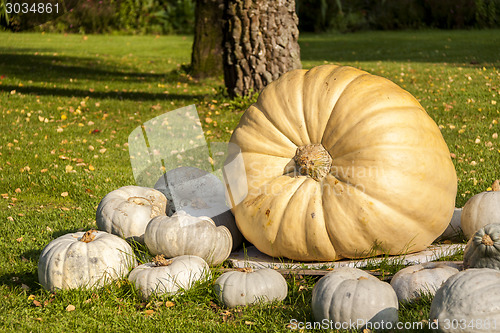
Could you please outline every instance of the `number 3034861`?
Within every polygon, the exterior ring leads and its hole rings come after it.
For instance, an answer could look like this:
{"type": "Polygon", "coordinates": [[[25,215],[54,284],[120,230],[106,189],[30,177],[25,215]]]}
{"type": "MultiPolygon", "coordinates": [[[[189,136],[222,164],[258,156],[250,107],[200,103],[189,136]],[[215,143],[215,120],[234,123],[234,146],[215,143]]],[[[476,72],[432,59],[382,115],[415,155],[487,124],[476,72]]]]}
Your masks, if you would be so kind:
{"type": "Polygon", "coordinates": [[[59,3],[42,3],[44,2],[36,3],[13,3],[7,2],[5,5],[7,14],[48,14],[59,13],[59,3]]]}

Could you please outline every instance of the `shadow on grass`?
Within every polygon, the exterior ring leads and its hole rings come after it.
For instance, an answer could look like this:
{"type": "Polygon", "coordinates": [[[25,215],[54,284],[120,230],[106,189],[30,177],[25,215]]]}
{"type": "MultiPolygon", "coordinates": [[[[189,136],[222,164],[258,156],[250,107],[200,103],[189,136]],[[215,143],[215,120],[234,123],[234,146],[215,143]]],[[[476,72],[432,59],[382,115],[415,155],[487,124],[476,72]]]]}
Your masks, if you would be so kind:
{"type": "MultiPolygon", "coordinates": [[[[32,271],[23,270],[18,272],[11,272],[0,275],[0,285],[6,286],[12,288],[21,287],[23,284],[28,286],[30,288],[30,292],[42,288],[39,283],[38,278],[38,270],[32,271]]],[[[37,248],[25,251],[18,256],[16,260],[21,261],[32,262],[37,266],[41,252],[43,251],[43,248],[37,248]]],[[[60,230],[52,232],[51,239],[55,239],[65,234],[70,233],[74,233],[81,230],[78,228],[74,228],[72,229],[60,230]]]]}
{"type": "Polygon", "coordinates": [[[99,91],[89,92],[89,90],[77,89],[55,88],[48,88],[36,86],[25,86],[21,87],[13,85],[0,85],[0,91],[10,92],[10,91],[14,90],[18,93],[23,94],[28,94],[40,96],[78,97],[83,98],[87,97],[101,99],[131,100],[134,101],[160,100],[184,100],[193,101],[204,98],[206,95],[198,94],[175,94],[153,93],[140,91],[134,92],[111,91],[105,92],[99,91]]]}
{"type": "MultiPolygon", "coordinates": [[[[23,284],[27,286],[32,290],[36,290],[41,288],[38,282],[38,278],[37,271],[33,272],[24,270],[23,271],[6,273],[0,276],[0,285],[6,286],[10,288],[15,288],[19,287],[23,288],[23,284]]],[[[25,261],[29,261],[37,263],[42,249],[38,250],[33,249],[25,252],[20,255],[19,260],[25,261]]]]}
{"type": "Polygon", "coordinates": [[[174,81],[178,79],[177,71],[173,71],[165,73],[157,73],[137,72],[131,71],[124,65],[120,65],[107,62],[99,58],[61,56],[56,53],[52,55],[35,55],[36,50],[18,49],[6,49],[0,47],[0,65],[2,69],[2,75],[12,76],[23,80],[42,81],[46,81],[52,78],[57,79],[90,79],[98,81],[123,80],[129,82],[134,80],[139,81],[156,81],[160,79],[164,79],[168,81],[174,81]]]}
{"type": "MultiPolygon", "coordinates": [[[[102,99],[132,100],[136,101],[165,99],[170,100],[178,99],[193,100],[203,98],[205,95],[152,93],[145,91],[97,91],[91,92],[87,89],[82,89],[50,87],[43,87],[31,84],[48,82],[62,86],[61,82],[69,82],[83,80],[102,82],[109,82],[125,84],[170,83],[187,82],[187,78],[183,73],[183,69],[176,69],[160,73],[151,73],[138,71],[126,65],[110,63],[99,58],[61,56],[56,53],[49,55],[34,55],[37,51],[23,48],[19,49],[5,48],[0,48],[0,75],[21,80],[24,86],[14,85],[0,85],[0,91],[8,91],[15,90],[20,93],[25,94],[68,97],[92,97],[102,99]]],[[[189,82],[193,85],[197,85],[197,82],[189,82]]]]}

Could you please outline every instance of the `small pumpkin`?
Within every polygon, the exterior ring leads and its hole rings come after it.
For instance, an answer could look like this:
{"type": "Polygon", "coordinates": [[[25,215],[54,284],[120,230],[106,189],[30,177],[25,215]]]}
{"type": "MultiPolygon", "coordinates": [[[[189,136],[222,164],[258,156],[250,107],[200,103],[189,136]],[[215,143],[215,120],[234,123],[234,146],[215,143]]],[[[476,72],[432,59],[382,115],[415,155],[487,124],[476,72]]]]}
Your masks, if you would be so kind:
{"type": "Polygon", "coordinates": [[[357,268],[343,267],[335,269],[320,279],[313,288],[312,297],[312,308],[314,319],[320,322],[327,320],[337,323],[347,323],[348,328],[350,323],[377,323],[388,322],[395,323],[398,319],[398,299],[396,293],[390,285],[357,268]]]}
{"type": "Polygon", "coordinates": [[[230,308],[238,306],[243,306],[263,302],[282,301],[287,295],[288,289],[286,281],[280,273],[270,268],[263,268],[254,270],[248,267],[223,273],[214,283],[214,289],[219,299],[225,306],[230,308]]]}
{"type": "Polygon", "coordinates": [[[192,216],[198,217],[203,216],[208,216],[214,221],[217,226],[226,226],[230,232],[233,239],[233,250],[242,244],[243,238],[237,226],[233,215],[226,203],[225,190],[223,183],[213,174],[198,168],[185,166],[170,170],[160,177],[154,187],[165,195],[169,201],[166,213],[170,217],[177,211],[182,210],[192,216]]]}
{"type": "Polygon", "coordinates": [[[489,224],[479,229],[468,242],[464,251],[464,256],[463,260],[464,268],[491,268],[500,270],[500,223],[495,223],[493,224],[489,224]]]}
{"type": "Polygon", "coordinates": [[[38,264],[38,275],[40,284],[46,289],[51,290],[59,289],[92,288],[102,286],[112,281],[126,276],[131,268],[137,264],[134,253],[130,245],[120,237],[102,231],[90,230],[89,231],[72,233],[61,236],[52,241],[42,250],[38,264]]]}
{"type": "Polygon", "coordinates": [[[392,278],[390,283],[397,295],[400,302],[409,302],[419,297],[423,293],[427,293],[434,295],[437,289],[451,276],[459,272],[457,268],[449,264],[441,262],[430,262],[426,263],[414,265],[399,270],[392,278]]]}
{"type": "MultiPolygon", "coordinates": [[[[356,258],[382,254],[398,254],[424,250],[445,230],[453,213],[457,188],[457,178],[447,145],[437,125],[414,97],[391,81],[348,66],[323,65],[307,70],[292,70],[268,85],[260,94],[256,103],[247,108],[229,142],[240,148],[246,174],[225,175],[229,183],[248,187],[248,194],[242,202],[232,207],[239,229],[246,239],[267,255],[305,261],[328,261],[344,258],[356,258]],[[244,176],[246,181],[231,181],[244,176]]],[[[227,192],[244,192],[237,188],[227,192]]]]}
{"type": "Polygon", "coordinates": [[[141,243],[144,243],[144,232],[150,220],[156,216],[165,215],[167,200],[163,194],[157,190],[145,187],[135,186],[124,186],[107,194],[99,203],[96,213],[96,222],[99,229],[127,239],[132,239],[141,243]]]}
{"type": "Polygon", "coordinates": [[[500,183],[497,179],[493,184],[490,191],[486,191],[475,195],[468,200],[463,208],[461,219],[461,227],[467,239],[470,239],[474,234],[478,230],[485,225],[493,223],[500,223],[500,183]]]}
{"type": "Polygon", "coordinates": [[[145,232],[145,243],[149,250],[153,255],[162,254],[169,258],[185,255],[195,255],[200,257],[207,261],[210,265],[218,265],[228,258],[231,252],[232,246],[232,238],[228,229],[224,226],[216,226],[214,222],[208,217],[195,217],[190,215],[183,211],[178,211],[170,217],[166,216],[159,216],[152,219],[148,225],[145,232]]]}
{"type": "Polygon", "coordinates": [[[136,287],[144,299],[148,299],[154,295],[156,296],[177,294],[183,290],[188,290],[198,281],[211,276],[208,264],[201,258],[197,256],[187,255],[181,256],[168,260],[163,257],[163,255],[157,255],[151,262],[140,265],[135,268],[130,272],[129,279],[136,287]]]}
{"type": "Polygon", "coordinates": [[[500,297],[500,271],[487,268],[475,268],[462,271],[450,277],[436,293],[432,302],[430,310],[430,321],[434,323],[437,319],[438,331],[445,333],[453,333],[457,332],[468,333],[484,332],[491,333],[498,332],[498,325],[500,321],[499,301],[500,297]]]}

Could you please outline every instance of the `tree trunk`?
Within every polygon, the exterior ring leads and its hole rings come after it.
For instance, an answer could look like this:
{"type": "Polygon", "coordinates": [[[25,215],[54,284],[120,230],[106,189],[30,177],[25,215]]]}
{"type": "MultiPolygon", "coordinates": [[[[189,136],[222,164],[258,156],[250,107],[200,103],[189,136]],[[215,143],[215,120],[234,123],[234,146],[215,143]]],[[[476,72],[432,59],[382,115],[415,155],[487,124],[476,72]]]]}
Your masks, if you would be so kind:
{"type": "Polygon", "coordinates": [[[253,92],[258,92],[269,83],[275,80],[282,74],[293,69],[301,68],[300,55],[300,49],[298,43],[298,18],[295,12],[295,0],[225,0],[224,59],[224,77],[226,86],[230,95],[247,95],[253,92]]]}
{"type": "Polygon", "coordinates": [[[196,78],[216,77],[223,74],[223,24],[224,0],[197,0],[195,11],[195,31],[192,52],[192,76],[196,78]]]}

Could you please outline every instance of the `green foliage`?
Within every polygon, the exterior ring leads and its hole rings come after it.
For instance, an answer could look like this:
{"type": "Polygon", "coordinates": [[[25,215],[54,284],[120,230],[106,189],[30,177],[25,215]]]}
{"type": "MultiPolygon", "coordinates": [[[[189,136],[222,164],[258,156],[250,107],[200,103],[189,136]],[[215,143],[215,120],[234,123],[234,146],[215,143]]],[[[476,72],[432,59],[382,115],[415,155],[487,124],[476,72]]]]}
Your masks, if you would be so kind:
{"type": "Polygon", "coordinates": [[[499,14],[500,0],[386,0],[376,1],[354,0],[296,0],[299,19],[299,30],[304,31],[337,31],[344,32],[371,29],[389,30],[400,29],[431,28],[453,29],[460,28],[469,28],[473,27],[486,28],[498,27],[500,22],[498,20],[499,14]]]}
{"type": "Polygon", "coordinates": [[[477,27],[482,28],[489,28],[496,27],[500,23],[498,18],[500,14],[499,8],[500,4],[500,1],[490,0],[476,0],[475,3],[476,12],[475,13],[475,18],[477,27]]]}
{"type": "MultiPolygon", "coordinates": [[[[114,32],[138,34],[152,33],[157,34],[185,34],[192,33],[194,29],[194,20],[195,0],[88,0],[80,2],[66,14],[37,28],[37,30],[52,32],[95,33],[107,33],[114,32]]],[[[7,25],[3,19],[3,26],[7,27],[12,30],[23,30],[24,28],[15,23],[21,20],[17,14],[13,16],[14,23],[7,25]]],[[[0,21],[1,23],[2,4],[5,0],[0,0],[0,21]]]]}
{"type": "Polygon", "coordinates": [[[9,25],[9,15],[7,12],[6,4],[6,0],[0,0],[0,27],[9,25]]]}

